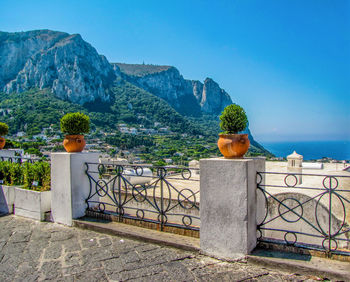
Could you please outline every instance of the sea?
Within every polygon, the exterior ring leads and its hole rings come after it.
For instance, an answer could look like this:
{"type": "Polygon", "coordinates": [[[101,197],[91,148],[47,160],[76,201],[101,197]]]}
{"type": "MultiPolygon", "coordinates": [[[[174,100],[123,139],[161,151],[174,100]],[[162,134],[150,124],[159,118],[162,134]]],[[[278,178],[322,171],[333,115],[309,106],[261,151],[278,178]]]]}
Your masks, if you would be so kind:
{"type": "Polygon", "coordinates": [[[337,160],[350,160],[350,141],[299,141],[295,142],[258,142],[277,157],[286,157],[295,151],[299,154],[303,155],[304,160],[313,160],[320,159],[324,157],[331,158],[337,160]]]}

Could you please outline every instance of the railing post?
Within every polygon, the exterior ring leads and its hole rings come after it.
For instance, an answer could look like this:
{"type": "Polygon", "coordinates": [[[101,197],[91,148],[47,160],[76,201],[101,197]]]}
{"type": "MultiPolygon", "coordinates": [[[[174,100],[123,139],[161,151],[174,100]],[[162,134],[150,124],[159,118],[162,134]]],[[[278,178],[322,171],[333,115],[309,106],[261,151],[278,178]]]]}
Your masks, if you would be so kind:
{"type": "MultiPolygon", "coordinates": [[[[85,201],[89,195],[90,187],[88,176],[86,174],[86,167],[85,163],[98,163],[99,153],[51,153],[51,213],[53,221],[59,223],[71,226],[72,224],[72,219],[78,218],[84,216],[87,206],[85,201]]],[[[90,164],[90,170],[97,171],[97,164],[94,169],[90,164]]]]}
{"type": "Polygon", "coordinates": [[[257,171],[265,171],[265,158],[259,158],[231,159],[217,158],[212,159],[204,159],[200,160],[200,214],[201,221],[200,232],[200,248],[203,253],[217,257],[232,260],[241,258],[248,254],[255,248],[257,240],[256,228],[257,228],[256,216],[257,212],[256,179],[257,171]]]}

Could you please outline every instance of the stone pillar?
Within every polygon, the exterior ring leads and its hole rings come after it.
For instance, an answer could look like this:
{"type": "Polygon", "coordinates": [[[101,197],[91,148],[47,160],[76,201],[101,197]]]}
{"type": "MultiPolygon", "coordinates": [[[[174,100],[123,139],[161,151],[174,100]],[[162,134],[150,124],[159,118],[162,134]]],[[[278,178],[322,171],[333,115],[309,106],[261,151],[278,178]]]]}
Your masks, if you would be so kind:
{"type": "MultiPolygon", "coordinates": [[[[72,219],[78,218],[85,215],[86,205],[85,201],[89,195],[90,187],[90,183],[88,177],[85,172],[86,170],[85,162],[92,163],[98,163],[99,153],[51,153],[51,213],[53,221],[59,223],[71,226],[72,224],[72,219]]],[[[97,165],[89,165],[90,170],[97,171],[97,165]]]]}
{"type": "Polygon", "coordinates": [[[248,254],[255,248],[257,240],[257,234],[256,230],[257,226],[256,218],[257,210],[257,201],[256,192],[257,188],[256,179],[256,171],[265,171],[265,158],[255,158],[233,159],[215,158],[213,159],[204,159],[200,160],[200,216],[201,220],[200,231],[200,248],[203,253],[220,258],[231,260],[241,258],[248,254]]]}

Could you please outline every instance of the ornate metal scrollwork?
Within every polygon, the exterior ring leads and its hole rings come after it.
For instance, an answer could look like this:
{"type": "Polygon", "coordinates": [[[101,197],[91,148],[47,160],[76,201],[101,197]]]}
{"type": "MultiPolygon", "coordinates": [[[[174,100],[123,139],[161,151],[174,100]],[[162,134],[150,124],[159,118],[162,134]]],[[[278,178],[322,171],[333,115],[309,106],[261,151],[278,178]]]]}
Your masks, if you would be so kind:
{"type": "Polygon", "coordinates": [[[340,187],[341,183],[347,185],[350,181],[350,177],[345,175],[331,175],[303,174],[303,183],[298,183],[297,173],[257,172],[257,196],[263,205],[266,212],[263,216],[263,220],[257,224],[257,235],[258,241],[267,242],[283,243],[288,245],[301,246],[308,248],[323,250],[328,253],[337,253],[341,251],[342,254],[350,255],[350,233],[349,222],[346,221],[347,210],[350,206],[350,187],[340,187]],[[278,179],[280,184],[276,184],[278,179]]]}
{"type": "Polygon", "coordinates": [[[124,164],[98,164],[86,163],[86,174],[89,180],[90,186],[90,192],[86,201],[88,210],[100,213],[115,215],[121,220],[127,218],[157,223],[161,225],[161,230],[166,226],[172,226],[195,230],[199,230],[199,203],[196,201],[199,194],[199,178],[193,177],[192,169],[180,167],[154,167],[152,166],[124,164]],[[189,185],[188,188],[177,188],[177,186],[181,187],[189,185]],[[190,188],[191,185],[196,188],[190,188]]]}

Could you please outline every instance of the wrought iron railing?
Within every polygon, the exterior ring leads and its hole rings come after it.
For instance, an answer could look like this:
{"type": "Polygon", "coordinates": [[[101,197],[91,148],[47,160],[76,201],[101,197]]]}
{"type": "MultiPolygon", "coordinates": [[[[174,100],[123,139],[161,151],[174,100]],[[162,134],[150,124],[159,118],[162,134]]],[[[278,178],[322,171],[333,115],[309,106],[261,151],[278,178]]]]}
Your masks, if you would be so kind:
{"type": "Polygon", "coordinates": [[[258,218],[258,241],[263,242],[272,242],[286,244],[290,246],[300,247],[324,251],[329,254],[336,253],[341,254],[350,255],[350,176],[342,175],[325,175],[290,173],[264,172],[257,172],[257,191],[258,205],[260,210],[264,209],[265,213],[258,218]]]}
{"type": "Polygon", "coordinates": [[[86,163],[86,173],[90,183],[90,192],[86,200],[87,206],[87,211],[103,214],[111,215],[121,221],[128,219],[157,224],[160,230],[164,230],[165,227],[178,227],[198,231],[200,219],[199,216],[199,169],[182,167],[160,167],[149,165],[115,164],[108,164],[86,163]]]}

